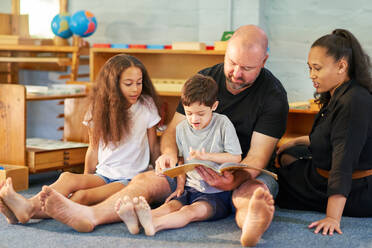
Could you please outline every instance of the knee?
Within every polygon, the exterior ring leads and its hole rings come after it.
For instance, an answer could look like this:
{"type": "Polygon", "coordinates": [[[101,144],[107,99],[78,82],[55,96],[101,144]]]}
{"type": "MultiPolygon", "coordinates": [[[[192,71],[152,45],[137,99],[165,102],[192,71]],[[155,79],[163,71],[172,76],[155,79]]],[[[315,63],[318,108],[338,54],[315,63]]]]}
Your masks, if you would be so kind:
{"type": "Polygon", "coordinates": [[[59,176],[58,181],[67,181],[67,182],[71,180],[74,176],[74,174],[70,172],[64,172],[59,176]]]}
{"type": "Polygon", "coordinates": [[[209,217],[209,215],[213,212],[212,207],[206,204],[198,204],[198,206],[197,207],[193,205],[187,205],[183,206],[180,210],[181,211],[191,218],[191,220],[196,220],[205,219],[209,217]]]}
{"type": "Polygon", "coordinates": [[[288,154],[282,154],[280,158],[280,166],[283,167],[284,167],[296,161],[297,159],[294,157],[288,154]]]}
{"type": "Polygon", "coordinates": [[[261,187],[265,190],[269,190],[267,186],[263,183],[255,179],[250,179],[246,181],[233,191],[232,198],[233,205],[234,205],[236,209],[248,206],[248,203],[254,192],[257,188],[261,187]]]}
{"type": "Polygon", "coordinates": [[[74,192],[70,199],[71,200],[77,203],[84,205],[89,205],[89,192],[88,192],[85,190],[79,190],[75,192],[74,192]]]}

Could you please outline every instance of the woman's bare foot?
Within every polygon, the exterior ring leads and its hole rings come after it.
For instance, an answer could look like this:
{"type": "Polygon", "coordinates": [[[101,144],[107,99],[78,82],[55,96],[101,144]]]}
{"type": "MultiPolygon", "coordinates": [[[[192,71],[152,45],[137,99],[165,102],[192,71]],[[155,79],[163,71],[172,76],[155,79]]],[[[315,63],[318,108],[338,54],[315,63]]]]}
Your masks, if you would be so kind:
{"type": "Polygon", "coordinates": [[[262,188],[257,188],[254,192],[252,197],[249,202],[248,208],[248,212],[243,225],[242,229],[241,244],[244,246],[255,246],[258,242],[263,234],[269,226],[272,220],[274,212],[274,201],[272,195],[267,191],[262,188]]]}
{"type": "MultiPolygon", "coordinates": [[[[9,176],[9,178],[7,178],[5,184],[1,188],[0,193],[0,197],[8,208],[13,214],[19,222],[23,223],[27,223],[29,221],[33,214],[34,210],[34,208],[30,202],[25,198],[21,195],[16,192],[15,191],[12,184],[12,180],[9,176]]],[[[11,217],[11,213],[8,217],[7,214],[7,218],[11,217]]]]}
{"type": "Polygon", "coordinates": [[[138,218],[135,212],[134,206],[129,196],[125,196],[121,199],[118,199],[115,206],[115,210],[118,215],[126,225],[128,229],[131,234],[138,234],[139,232],[139,225],[138,218]]]}
{"type": "Polygon", "coordinates": [[[133,198],[133,202],[136,213],[141,224],[144,229],[147,236],[153,236],[156,232],[154,227],[152,218],[151,209],[145,198],[142,196],[138,197],[140,198],[133,198]]]}
{"type": "Polygon", "coordinates": [[[46,214],[55,219],[71,227],[79,232],[89,232],[93,231],[94,227],[93,220],[92,222],[93,217],[90,211],[89,212],[89,207],[78,204],[68,199],[61,194],[56,191],[48,186],[43,186],[42,190],[40,194],[40,200],[42,209],[46,214]]]}

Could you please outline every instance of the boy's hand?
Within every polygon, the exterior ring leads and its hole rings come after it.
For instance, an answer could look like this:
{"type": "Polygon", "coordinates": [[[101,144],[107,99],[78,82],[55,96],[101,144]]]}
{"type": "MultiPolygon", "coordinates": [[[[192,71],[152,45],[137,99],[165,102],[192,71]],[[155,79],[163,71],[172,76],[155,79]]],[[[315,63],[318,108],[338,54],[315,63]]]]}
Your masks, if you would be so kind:
{"type": "Polygon", "coordinates": [[[222,176],[211,169],[207,168],[203,166],[199,166],[195,168],[204,181],[206,181],[209,185],[225,191],[228,191],[233,190],[234,175],[230,172],[228,171],[224,171],[222,176]]]}
{"type": "Polygon", "coordinates": [[[209,158],[209,154],[205,152],[205,151],[204,147],[201,151],[197,150],[193,150],[192,147],[189,148],[190,152],[189,150],[189,155],[188,160],[194,159],[201,160],[210,160],[209,158]]]}
{"type": "Polygon", "coordinates": [[[155,173],[160,176],[164,176],[162,172],[163,170],[167,168],[174,168],[177,162],[177,156],[173,156],[169,154],[162,154],[162,155],[158,157],[158,158],[155,162],[155,173]]]}
{"type": "Polygon", "coordinates": [[[165,203],[170,202],[168,201],[172,200],[172,198],[181,196],[183,194],[184,190],[184,188],[177,188],[173,193],[168,196],[168,197],[165,201],[165,203]]]}
{"type": "Polygon", "coordinates": [[[342,234],[342,232],[340,228],[340,222],[333,218],[327,216],[324,219],[317,221],[314,222],[309,225],[308,228],[313,228],[315,227],[314,233],[319,233],[323,228],[323,230],[322,234],[325,235],[330,234],[328,235],[333,235],[334,231],[335,231],[340,234],[342,234]]]}

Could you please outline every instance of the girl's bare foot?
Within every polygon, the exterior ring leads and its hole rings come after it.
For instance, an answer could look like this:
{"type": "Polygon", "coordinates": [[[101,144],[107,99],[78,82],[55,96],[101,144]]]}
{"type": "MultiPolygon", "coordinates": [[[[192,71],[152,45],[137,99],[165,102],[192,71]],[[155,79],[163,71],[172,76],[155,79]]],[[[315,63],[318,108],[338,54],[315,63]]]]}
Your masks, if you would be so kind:
{"type": "MultiPolygon", "coordinates": [[[[9,176],[9,178],[7,178],[5,183],[1,188],[0,193],[0,197],[13,215],[14,215],[17,220],[22,223],[27,223],[33,215],[34,209],[31,203],[25,198],[21,195],[16,192],[15,191],[12,184],[12,180],[9,176]]],[[[11,217],[10,213],[9,216],[7,214],[7,218],[11,217]]],[[[14,217],[13,220],[11,221],[14,221],[14,217]]]]}

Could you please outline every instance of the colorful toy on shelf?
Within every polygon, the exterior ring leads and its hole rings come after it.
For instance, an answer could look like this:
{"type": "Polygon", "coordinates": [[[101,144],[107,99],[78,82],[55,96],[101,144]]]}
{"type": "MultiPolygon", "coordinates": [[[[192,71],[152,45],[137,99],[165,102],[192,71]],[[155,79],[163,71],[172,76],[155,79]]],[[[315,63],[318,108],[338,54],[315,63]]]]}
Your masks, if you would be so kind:
{"type": "Polygon", "coordinates": [[[76,12],[71,16],[69,25],[71,30],[75,35],[79,35],[81,37],[86,37],[92,35],[95,31],[97,27],[97,21],[94,15],[89,11],[81,10],[76,12]]]}
{"type": "Polygon", "coordinates": [[[73,33],[71,31],[69,27],[70,15],[67,13],[60,13],[62,14],[58,14],[52,19],[51,26],[52,31],[55,35],[66,39],[71,37],[73,33]]]}

